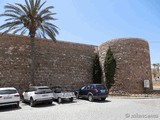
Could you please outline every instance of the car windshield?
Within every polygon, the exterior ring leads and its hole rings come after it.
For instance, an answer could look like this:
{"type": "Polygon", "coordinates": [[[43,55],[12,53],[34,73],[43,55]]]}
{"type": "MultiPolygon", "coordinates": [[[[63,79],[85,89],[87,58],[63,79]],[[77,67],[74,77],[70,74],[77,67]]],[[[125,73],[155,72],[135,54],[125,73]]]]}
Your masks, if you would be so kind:
{"type": "Polygon", "coordinates": [[[104,89],[106,88],[102,85],[96,85],[96,88],[99,89],[104,89]]]}
{"type": "Polygon", "coordinates": [[[0,94],[14,94],[18,92],[16,90],[8,89],[6,90],[0,90],[0,94]]]}

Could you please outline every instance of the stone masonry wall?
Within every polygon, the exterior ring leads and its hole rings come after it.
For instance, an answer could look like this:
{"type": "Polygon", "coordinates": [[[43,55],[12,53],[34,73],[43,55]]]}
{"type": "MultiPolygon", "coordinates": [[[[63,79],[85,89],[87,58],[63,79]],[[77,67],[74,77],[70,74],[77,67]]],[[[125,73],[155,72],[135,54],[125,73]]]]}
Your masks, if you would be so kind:
{"type": "MultiPolygon", "coordinates": [[[[36,68],[35,81],[36,85],[49,85],[50,87],[57,86],[68,87],[72,89],[75,89],[80,87],[85,84],[91,83],[92,81],[92,63],[93,57],[97,48],[96,46],[80,44],[71,43],[67,42],[57,42],[49,41],[42,39],[36,39],[35,42],[36,46],[35,47],[36,58],[35,56],[36,64],[36,68]]],[[[20,91],[27,89],[30,83],[30,50],[29,37],[16,36],[12,35],[2,35],[4,36],[0,36],[0,87],[9,86],[14,86],[20,91]]]]}
{"type": "MultiPolygon", "coordinates": [[[[147,42],[141,39],[131,38],[126,38],[124,39],[117,39],[106,42],[99,46],[99,54],[102,67],[103,68],[106,52],[110,46],[116,60],[117,66],[115,76],[115,83],[113,87],[112,86],[111,91],[113,94],[117,94],[138,93],[144,93],[145,90],[143,85],[144,80],[150,80],[150,84],[151,88],[149,89],[152,89],[152,85],[151,70],[150,60],[149,47],[147,42]]],[[[104,77],[104,72],[103,74],[103,79],[104,77]]]]}
{"type": "MultiPolygon", "coordinates": [[[[152,90],[151,71],[150,60],[149,47],[147,42],[141,39],[131,38],[126,38],[124,39],[118,39],[109,41],[99,46],[99,47],[91,45],[78,44],[74,43],[66,42],[54,42],[50,40],[40,39],[35,39],[35,57],[36,65],[35,81],[36,85],[47,85],[51,87],[58,86],[67,87],[73,90],[77,89],[85,84],[92,83],[92,70],[93,58],[97,52],[99,52],[100,60],[103,69],[104,60],[108,47],[110,46],[115,57],[117,64],[116,72],[115,77],[115,84],[111,89],[111,93],[115,94],[134,93],[144,93],[143,80],[150,80],[150,85],[152,90]]],[[[0,36],[0,87],[11,86],[15,87],[21,92],[28,88],[30,81],[30,66],[31,62],[30,51],[30,38],[28,37],[9,35],[0,36]]],[[[105,82],[104,79],[104,72],[103,75],[103,82],[105,82]]]]}

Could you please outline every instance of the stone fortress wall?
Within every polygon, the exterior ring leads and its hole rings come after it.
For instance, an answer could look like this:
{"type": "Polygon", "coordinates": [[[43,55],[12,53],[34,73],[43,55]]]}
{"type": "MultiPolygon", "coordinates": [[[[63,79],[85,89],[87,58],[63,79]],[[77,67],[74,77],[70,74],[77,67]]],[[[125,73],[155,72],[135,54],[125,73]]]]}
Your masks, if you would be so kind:
{"type": "MultiPolygon", "coordinates": [[[[36,85],[48,85],[51,87],[57,86],[68,87],[72,89],[74,89],[80,87],[85,84],[91,83],[92,77],[92,61],[95,54],[97,48],[96,46],[79,44],[72,43],[66,42],[55,42],[42,39],[36,39],[35,42],[35,55],[36,65],[35,81],[36,85]]],[[[13,86],[17,88],[22,91],[28,87],[30,83],[30,66],[31,62],[30,57],[30,52],[29,37],[16,36],[12,35],[6,35],[0,37],[0,86],[13,86]]]]}
{"type": "Polygon", "coordinates": [[[142,93],[145,91],[144,86],[144,80],[149,80],[151,88],[152,89],[151,67],[150,63],[150,59],[149,46],[147,42],[141,39],[135,38],[125,38],[123,39],[117,39],[111,40],[99,46],[99,54],[102,67],[103,69],[103,65],[107,49],[110,47],[114,55],[116,61],[117,67],[115,75],[115,83],[113,87],[111,88],[111,92],[114,94],[119,94],[124,93],[122,94],[135,93],[142,93]]]}
{"type": "MultiPolygon", "coordinates": [[[[151,80],[151,75],[150,60],[148,43],[144,40],[131,38],[131,39],[119,39],[106,42],[99,46],[80,44],[68,42],[59,42],[61,41],[54,42],[50,40],[38,39],[35,40],[36,67],[35,80],[36,85],[47,85],[51,87],[57,86],[68,87],[73,90],[77,89],[85,84],[92,83],[92,69],[93,59],[96,53],[99,52],[101,64],[103,65],[105,54],[109,46],[110,46],[115,56],[117,63],[117,68],[115,78],[116,81],[114,87],[112,88],[112,92],[144,93],[143,80],[147,79],[151,80]]],[[[30,83],[30,66],[31,62],[30,57],[30,52],[29,37],[18,36],[12,35],[4,35],[0,37],[0,87],[9,86],[14,86],[20,91],[27,89],[30,83]]],[[[152,81],[149,82],[152,84],[152,81]]]]}

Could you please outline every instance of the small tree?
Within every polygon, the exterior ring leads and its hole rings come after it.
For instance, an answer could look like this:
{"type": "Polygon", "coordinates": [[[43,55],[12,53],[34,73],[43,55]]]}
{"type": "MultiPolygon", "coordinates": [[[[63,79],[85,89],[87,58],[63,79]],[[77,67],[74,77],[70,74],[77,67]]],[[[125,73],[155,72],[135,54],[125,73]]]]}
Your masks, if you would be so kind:
{"type": "Polygon", "coordinates": [[[93,61],[93,83],[101,83],[102,71],[100,64],[99,58],[98,54],[96,54],[93,61]]]}
{"type": "Polygon", "coordinates": [[[116,69],[116,62],[114,58],[113,54],[110,47],[109,48],[106,54],[104,65],[105,79],[107,88],[110,89],[114,83],[115,81],[114,82],[114,77],[116,69]]]}

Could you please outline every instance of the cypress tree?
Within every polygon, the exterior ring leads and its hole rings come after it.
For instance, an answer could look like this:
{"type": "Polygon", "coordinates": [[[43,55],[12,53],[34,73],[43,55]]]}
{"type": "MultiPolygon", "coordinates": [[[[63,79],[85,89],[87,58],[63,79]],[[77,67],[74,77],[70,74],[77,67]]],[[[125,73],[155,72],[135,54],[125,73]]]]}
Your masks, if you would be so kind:
{"type": "Polygon", "coordinates": [[[105,78],[106,84],[106,86],[109,90],[111,88],[115,81],[114,82],[114,77],[116,69],[116,60],[115,60],[112,52],[110,46],[106,54],[104,65],[105,78]]]}
{"type": "Polygon", "coordinates": [[[96,54],[93,61],[93,83],[101,83],[102,71],[100,64],[99,58],[98,54],[96,54]]]}

